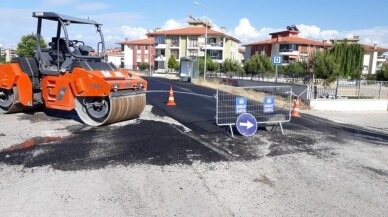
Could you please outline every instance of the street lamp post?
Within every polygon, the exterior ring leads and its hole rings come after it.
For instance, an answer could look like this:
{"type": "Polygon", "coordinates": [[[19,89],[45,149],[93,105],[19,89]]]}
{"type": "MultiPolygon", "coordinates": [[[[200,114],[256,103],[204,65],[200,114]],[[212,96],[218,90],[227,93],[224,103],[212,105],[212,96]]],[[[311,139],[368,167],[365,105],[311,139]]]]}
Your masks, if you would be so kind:
{"type": "MultiPolygon", "coordinates": [[[[151,52],[152,44],[151,46],[152,38],[153,37],[148,36],[149,44],[148,52],[149,58],[148,57],[149,67],[149,73],[152,78],[152,72],[151,65],[152,61],[151,56],[152,58],[151,52]]],[[[147,31],[148,33],[152,33],[151,32],[148,28],[147,31]]]]}
{"type": "Polygon", "coordinates": [[[197,2],[193,2],[193,4],[201,7],[205,8],[206,13],[205,28],[205,46],[204,63],[204,80],[206,80],[207,64],[207,34],[208,30],[207,21],[208,17],[207,19],[208,12],[206,11],[208,11],[207,7],[197,2]]]}
{"type": "Polygon", "coordinates": [[[151,53],[151,38],[149,38],[149,46],[148,50],[149,58],[148,57],[149,64],[149,73],[152,78],[151,62],[152,62],[151,56],[152,58],[151,53]]]}

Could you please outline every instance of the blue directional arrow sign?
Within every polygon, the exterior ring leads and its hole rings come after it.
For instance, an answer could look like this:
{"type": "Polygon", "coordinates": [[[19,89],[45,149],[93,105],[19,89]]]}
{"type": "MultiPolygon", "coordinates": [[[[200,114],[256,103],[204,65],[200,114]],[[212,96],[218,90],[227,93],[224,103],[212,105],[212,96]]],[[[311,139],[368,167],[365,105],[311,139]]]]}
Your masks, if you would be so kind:
{"type": "Polygon", "coordinates": [[[241,135],[246,136],[251,136],[255,134],[257,130],[257,122],[255,117],[251,114],[247,113],[243,113],[237,118],[236,125],[238,131],[241,135]]]}

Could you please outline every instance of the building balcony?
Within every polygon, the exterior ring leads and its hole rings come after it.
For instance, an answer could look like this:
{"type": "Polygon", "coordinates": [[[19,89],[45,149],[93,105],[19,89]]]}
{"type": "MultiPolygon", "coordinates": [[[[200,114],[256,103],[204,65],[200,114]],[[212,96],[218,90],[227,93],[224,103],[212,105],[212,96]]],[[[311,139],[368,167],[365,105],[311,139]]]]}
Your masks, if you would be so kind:
{"type": "Polygon", "coordinates": [[[166,44],[155,44],[155,49],[164,49],[168,46],[166,44]]]}
{"type": "Polygon", "coordinates": [[[308,51],[301,51],[299,55],[302,56],[308,57],[309,55],[308,51]]]}
{"type": "Polygon", "coordinates": [[[155,61],[166,61],[166,57],[162,55],[159,55],[155,56],[155,61]]]}
{"type": "MultiPolygon", "coordinates": [[[[280,55],[289,56],[299,56],[300,54],[300,52],[296,50],[288,49],[280,49],[279,52],[280,55]]],[[[307,53],[306,54],[307,56],[307,53]]]]}
{"type": "MultiPolygon", "coordinates": [[[[207,44],[206,47],[207,50],[223,50],[223,46],[222,44],[218,44],[215,43],[211,44],[207,44]]],[[[204,50],[205,49],[205,45],[201,45],[200,48],[204,50]]]]}
{"type": "Polygon", "coordinates": [[[388,61],[388,59],[384,56],[378,56],[377,58],[377,62],[384,62],[388,61]]]}
{"type": "Polygon", "coordinates": [[[170,45],[170,48],[179,48],[179,41],[172,41],[170,45]]]}

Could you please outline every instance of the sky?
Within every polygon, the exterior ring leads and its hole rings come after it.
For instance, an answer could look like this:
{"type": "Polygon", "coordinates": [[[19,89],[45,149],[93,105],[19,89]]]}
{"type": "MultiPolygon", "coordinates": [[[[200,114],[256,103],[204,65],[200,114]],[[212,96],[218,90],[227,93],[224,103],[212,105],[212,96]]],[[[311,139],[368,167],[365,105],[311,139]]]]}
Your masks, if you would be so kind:
{"type": "MultiPolygon", "coordinates": [[[[189,15],[195,18],[208,19],[213,25],[216,30],[225,27],[226,33],[240,40],[242,45],[252,42],[269,39],[269,33],[284,30],[290,25],[297,25],[301,37],[320,41],[329,39],[351,37],[355,35],[360,36],[361,43],[371,45],[376,44],[380,47],[388,48],[388,4],[386,0],[327,0],[323,1],[299,0],[279,0],[275,1],[253,0],[196,0],[201,6],[196,5],[190,0],[117,0],[104,1],[100,0],[0,0],[0,44],[4,47],[16,47],[22,36],[36,31],[37,19],[32,17],[32,12],[55,12],[72,16],[91,19],[103,24],[103,31],[107,48],[118,47],[117,43],[126,39],[131,40],[146,38],[146,32],[158,28],[166,29],[182,28],[186,26],[189,15]]],[[[88,29],[75,29],[72,33],[78,39],[88,39],[90,34],[96,34],[88,29]]],[[[44,37],[52,36],[45,32],[44,37]]]]}

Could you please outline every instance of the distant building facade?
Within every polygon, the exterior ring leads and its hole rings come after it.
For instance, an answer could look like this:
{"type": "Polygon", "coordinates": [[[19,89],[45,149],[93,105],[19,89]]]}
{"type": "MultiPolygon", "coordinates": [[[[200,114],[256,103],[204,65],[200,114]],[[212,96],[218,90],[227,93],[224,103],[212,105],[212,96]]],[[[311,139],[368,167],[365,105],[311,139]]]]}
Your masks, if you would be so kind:
{"type": "Polygon", "coordinates": [[[125,41],[119,43],[117,43],[121,45],[121,49],[123,52],[123,67],[127,69],[134,70],[138,70],[138,65],[141,63],[147,63],[153,67],[154,65],[155,54],[154,41],[154,37],[149,37],[151,38],[136,40],[132,40],[130,41],[126,39],[125,41]]]}
{"type": "Polygon", "coordinates": [[[113,63],[116,67],[120,67],[123,68],[124,66],[123,61],[124,63],[124,52],[122,52],[120,47],[115,47],[117,48],[110,48],[106,49],[105,54],[105,59],[109,62],[113,63]]]}
{"type": "Polygon", "coordinates": [[[313,55],[315,51],[319,50],[321,51],[325,48],[333,46],[325,41],[322,42],[298,37],[299,31],[295,26],[288,26],[287,30],[278,32],[270,33],[271,39],[266,40],[252,43],[244,45],[242,45],[246,47],[245,56],[245,60],[254,55],[259,54],[257,55],[263,54],[270,57],[276,54],[282,55],[284,63],[287,63],[297,61],[307,61],[311,55],[313,55]]]}
{"type": "Polygon", "coordinates": [[[13,58],[18,57],[17,53],[15,48],[6,48],[0,47],[0,56],[5,57],[5,61],[8,62],[10,62],[13,58]]]}
{"type": "Polygon", "coordinates": [[[212,58],[216,63],[221,63],[228,58],[236,60],[241,60],[238,48],[240,41],[221,32],[213,30],[211,26],[202,21],[196,20],[192,20],[187,23],[191,26],[184,28],[160,31],[162,30],[156,30],[147,34],[148,38],[139,40],[121,42],[117,44],[123,45],[124,49],[124,61],[126,66],[134,65],[136,67],[137,64],[141,62],[146,62],[152,65],[156,71],[165,72],[167,68],[167,63],[172,54],[178,62],[183,57],[190,57],[195,56],[199,57],[205,55],[205,43],[206,27],[207,29],[207,42],[206,44],[207,56],[212,58]]]}

